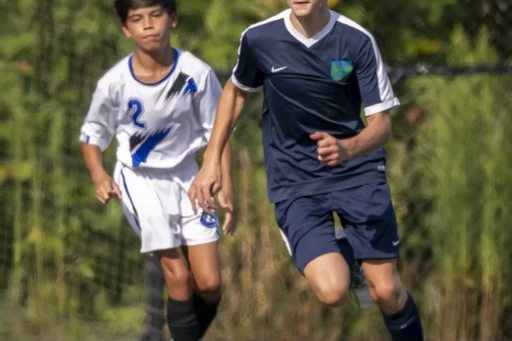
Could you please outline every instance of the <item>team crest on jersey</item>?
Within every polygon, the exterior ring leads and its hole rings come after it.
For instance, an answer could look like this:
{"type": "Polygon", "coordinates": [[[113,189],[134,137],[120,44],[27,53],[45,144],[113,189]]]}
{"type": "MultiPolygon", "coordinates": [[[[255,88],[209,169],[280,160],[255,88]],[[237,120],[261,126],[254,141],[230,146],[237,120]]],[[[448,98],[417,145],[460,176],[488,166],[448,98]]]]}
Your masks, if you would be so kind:
{"type": "Polygon", "coordinates": [[[331,61],[330,72],[331,78],[336,81],[342,81],[348,78],[352,72],[353,70],[353,65],[351,61],[347,60],[333,60],[331,61]]]}

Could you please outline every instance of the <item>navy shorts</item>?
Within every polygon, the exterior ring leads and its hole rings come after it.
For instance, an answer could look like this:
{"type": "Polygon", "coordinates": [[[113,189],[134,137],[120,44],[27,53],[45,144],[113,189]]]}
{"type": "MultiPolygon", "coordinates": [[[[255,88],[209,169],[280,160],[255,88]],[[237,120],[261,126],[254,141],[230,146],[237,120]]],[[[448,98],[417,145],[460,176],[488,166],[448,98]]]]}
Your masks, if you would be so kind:
{"type": "Polygon", "coordinates": [[[390,189],[387,183],[376,183],[329,193],[291,199],[275,203],[275,216],[288,249],[298,269],[302,274],[305,267],[309,262],[322,255],[334,252],[341,252],[335,234],[333,212],[337,213],[342,223],[345,234],[354,251],[355,258],[360,260],[371,259],[386,259],[399,257],[399,242],[396,218],[391,199],[390,189]]]}

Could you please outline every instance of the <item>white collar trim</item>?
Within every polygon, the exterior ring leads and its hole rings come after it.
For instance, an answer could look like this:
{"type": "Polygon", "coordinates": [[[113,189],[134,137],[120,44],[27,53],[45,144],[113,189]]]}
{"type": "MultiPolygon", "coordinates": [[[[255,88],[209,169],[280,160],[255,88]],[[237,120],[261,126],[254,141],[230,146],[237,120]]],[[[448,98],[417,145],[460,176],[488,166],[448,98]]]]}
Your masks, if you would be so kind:
{"type": "Polygon", "coordinates": [[[291,9],[285,10],[284,20],[287,31],[296,39],[304,45],[309,48],[326,36],[332,29],[337,22],[338,18],[332,11],[329,11],[330,15],[330,19],[327,25],[319,32],[314,36],[310,38],[307,38],[297,31],[293,26],[290,19],[290,16],[292,12],[291,9]]]}

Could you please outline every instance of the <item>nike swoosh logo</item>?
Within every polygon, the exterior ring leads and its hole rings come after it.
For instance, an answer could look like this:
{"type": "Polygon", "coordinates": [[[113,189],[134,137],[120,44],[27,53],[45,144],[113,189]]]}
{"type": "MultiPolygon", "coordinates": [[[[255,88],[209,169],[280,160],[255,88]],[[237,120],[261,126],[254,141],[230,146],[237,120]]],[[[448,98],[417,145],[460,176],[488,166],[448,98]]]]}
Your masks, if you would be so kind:
{"type": "Polygon", "coordinates": [[[394,241],[393,244],[393,246],[397,246],[398,245],[400,241],[394,241]]]}
{"type": "Polygon", "coordinates": [[[271,69],[272,73],[276,73],[281,71],[287,68],[287,66],[279,68],[276,69],[275,67],[271,67],[273,68],[271,69]]]}

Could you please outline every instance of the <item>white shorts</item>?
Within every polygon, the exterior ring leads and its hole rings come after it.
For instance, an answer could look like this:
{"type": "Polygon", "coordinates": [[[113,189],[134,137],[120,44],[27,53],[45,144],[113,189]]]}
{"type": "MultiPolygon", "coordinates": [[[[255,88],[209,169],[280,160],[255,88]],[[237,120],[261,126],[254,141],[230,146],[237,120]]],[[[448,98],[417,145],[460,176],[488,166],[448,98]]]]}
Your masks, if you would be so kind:
{"type": "Polygon", "coordinates": [[[178,169],[168,170],[146,169],[131,169],[118,162],[114,172],[114,179],[121,190],[123,207],[126,216],[130,224],[141,240],[141,253],[146,253],[179,247],[183,245],[197,245],[217,241],[220,236],[220,229],[218,221],[215,215],[206,215],[199,207],[197,215],[193,213],[192,206],[187,195],[187,191],[198,170],[197,164],[189,164],[178,169]]]}

